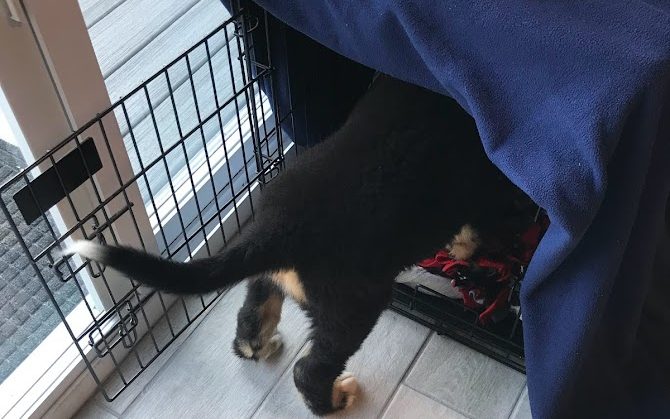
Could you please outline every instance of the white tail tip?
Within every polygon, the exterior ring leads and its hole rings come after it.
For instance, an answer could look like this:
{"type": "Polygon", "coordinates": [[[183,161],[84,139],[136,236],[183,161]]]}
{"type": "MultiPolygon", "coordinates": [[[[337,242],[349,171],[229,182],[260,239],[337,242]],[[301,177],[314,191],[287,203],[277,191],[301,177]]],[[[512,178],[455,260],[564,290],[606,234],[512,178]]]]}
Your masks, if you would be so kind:
{"type": "Polygon", "coordinates": [[[67,247],[61,254],[61,256],[70,256],[76,254],[80,255],[89,259],[99,261],[104,254],[104,246],[98,244],[91,241],[83,240],[77,240],[67,247]]]}

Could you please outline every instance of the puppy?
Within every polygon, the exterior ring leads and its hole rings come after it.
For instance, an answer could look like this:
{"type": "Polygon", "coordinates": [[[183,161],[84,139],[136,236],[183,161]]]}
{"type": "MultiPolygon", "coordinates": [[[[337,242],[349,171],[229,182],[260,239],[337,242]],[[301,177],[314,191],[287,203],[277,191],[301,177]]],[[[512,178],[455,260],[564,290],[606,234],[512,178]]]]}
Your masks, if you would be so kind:
{"type": "Polygon", "coordinates": [[[248,295],[239,315],[234,350],[241,358],[256,359],[268,357],[281,343],[276,330],[285,294],[296,300],[312,319],[311,350],[294,365],[294,380],[308,407],[319,416],[350,406],[358,389],[355,377],[342,371],[348,359],[357,351],[390,301],[395,275],[446,245],[445,238],[456,236],[451,251],[466,259],[476,250],[480,232],[470,226],[495,225],[501,203],[509,202],[518,191],[486,157],[473,120],[453,100],[407,83],[383,76],[377,78],[341,128],[328,139],[307,151],[264,189],[257,215],[247,228],[217,256],[183,263],[162,259],[130,248],[105,246],[88,242],[76,242],[65,254],[78,254],[111,267],[144,284],[176,294],[198,294],[232,286],[245,279],[249,280],[248,295]]]}

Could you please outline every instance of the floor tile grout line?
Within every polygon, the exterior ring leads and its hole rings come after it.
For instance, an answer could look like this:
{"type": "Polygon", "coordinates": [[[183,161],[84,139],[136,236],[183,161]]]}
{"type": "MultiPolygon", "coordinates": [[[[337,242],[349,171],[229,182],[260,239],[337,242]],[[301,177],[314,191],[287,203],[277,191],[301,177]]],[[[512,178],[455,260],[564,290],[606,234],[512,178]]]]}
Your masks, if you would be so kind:
{"type": "Polygon", "coordinates": [[[518,406],[519,402],[520,402],[524,392],[527,387],[527,379],[526,381],[522,387],[513,405],[512,406],[511,410],[508,415],[508,419],[512,419],[512,416],[518,406]]]}
{"type": "Polygon", "coordinates": [[[280,384],[284,376],[292,367],[295,363],[296,358],[301,354],[310,343],[310,339],[307,337],[296,353],[278,377],[277,379],[263,397],[258,405],[249,418],[253,418],[260,410],[263,405],[270,395],[280,384]]]}
{"type": "MultiPolygon", "coordinates": [[[[414,387],[408,383],[404,383],[404,385],[421,394],[440,404],[445,406],[467,417],[472,419],[472,417],[449,403],[438,399],[431,395],[426,393],[425,392],[414,387]]],[[[524,376],[524,384],[521,388],[520,392],[515,398],[511,409],[506,417],[509,419],[510,415],[513,413],[517,403],[527,383],[527,380],[525,380],[525,373],[524,376]]],[[[501,362],[480,353],[480,354],[485,356],[488,360],[492,361],[512,370],[501,362]]],[[[443,337],[448,339],[453,340],[448,336],[441,335],[436,333],[435,335],[443,337]]],[[[464,344],[460,344],[471,350],[477,352],[479,352],[464,344]]],[[[460,343],[455,341],[456,343],[460,343]]]]}
{"type": "MultiPolygon", "coordinates": [[[[147,387],[153,382],[163,369],[167,366],[170,361],[182,348],[184,344],[191,336],[203,323],[209,315],[221,302],[229,293],[232,287],[222,292],[222,294],[217,297],[217,301],[213,304],[205,309],[204,313],[197,319],[198,322],[187,335],[183,336],[182,342],[178,346],[169,356],[150,380],[146,382],[142,388],[128,404],[123,412],[117,413],[118,417],[122,417],[136,401],[140,396],[144,394],[147,387]]],[[[163,351],[169,346],[173,345],[176,342],[172,341],[169,345],[164,348],[163,351]]],[[[175,299],[173,305],[179,303],[175,299]]],[[[192,323],[187,326],[188,328],[194,324],[192,323]]],[[[147,370],[146,369],[142,371],[142,373],[147,370]]],[[[171,305],[168,311],[173,306],[171,305]]]]}
{"type": "Polygon", "coordinates": [[[460,409],[453,406],[449,403],[442,400],[438,400],[433,396],[422,391],[414,387],[408,383],[402,383],[406,386],[416,392],[428,398],[433,401],[450,409],[470,419],[474,418],[460,409]]]}
{"type": "Polygon", "coordinates": [[[378,416],[379,419],[385,415],[388,408],[401,385],[403,385],[406,378],[410,372],[414,367],[425,350],[431,338],[435,332],[429,329],[428,328],[428,332],[421,345],[417,351],[414,357],[400,378],[393,391],[389,396],[383,405],[378,416]]]}

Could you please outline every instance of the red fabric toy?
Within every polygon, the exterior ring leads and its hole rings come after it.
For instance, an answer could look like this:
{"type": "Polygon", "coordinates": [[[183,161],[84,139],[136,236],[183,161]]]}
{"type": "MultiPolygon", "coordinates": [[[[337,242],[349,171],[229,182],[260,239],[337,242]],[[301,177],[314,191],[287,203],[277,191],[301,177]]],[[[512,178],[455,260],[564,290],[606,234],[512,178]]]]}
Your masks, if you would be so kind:
{"type": "Polygon", "coordinates": [[[516,238],[514,247],[504,254],[483,254],[469,261],[453,259],[446,249],[439,250],[434,257],[423,260],[417,265],[451,280],[451,284],[462,294],[464,306],[481,311],[479,315],[479,321],[484,324],[499,320],[507,314],[510,304],[512,288],[522,275],[549,224],[549,218],[543,213],[516,238]]]}

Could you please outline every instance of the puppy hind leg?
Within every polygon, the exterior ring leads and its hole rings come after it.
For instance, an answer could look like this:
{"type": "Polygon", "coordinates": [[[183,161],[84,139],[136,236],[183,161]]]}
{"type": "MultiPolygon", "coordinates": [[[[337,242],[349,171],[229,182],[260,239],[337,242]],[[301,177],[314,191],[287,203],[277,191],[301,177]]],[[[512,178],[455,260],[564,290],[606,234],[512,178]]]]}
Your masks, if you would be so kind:
{"type": "Polygon", "coordinates": [[[344,370],[347,361],[359,348],[376,323],[382,311],[387,305],[390,294],[392,281],[388,282],[388,291],[373,295],[357,295],[349,288],[336,290],[352,295],[338,295],[339,304],[328,301],[310,300],[310,316],[313,320],[313,328],[309,352],[296,362],[293,371],[295,384],[307,405],[314,414],[323,415],[350,407],[358,396],[359,386],[354,376],[344,370]]]}
{"type": "Polygon", "coordinates": [[[262,276],[249,280],[246,299],[238,314],[236,336],[233,342],[233,350],[240,358],[256,360],[269,358],[282,347],[281,337],[277,331],[277,326],[280,320],[284,296],[281,291],[269,278],[262,276]]]}

